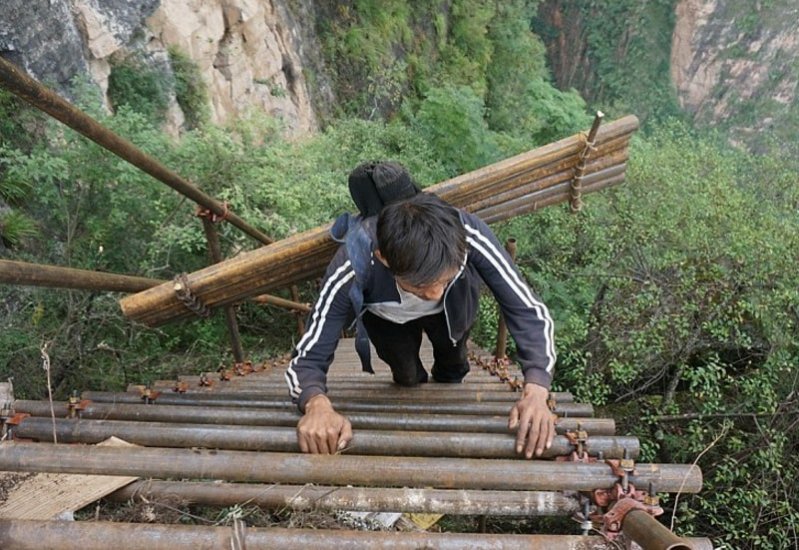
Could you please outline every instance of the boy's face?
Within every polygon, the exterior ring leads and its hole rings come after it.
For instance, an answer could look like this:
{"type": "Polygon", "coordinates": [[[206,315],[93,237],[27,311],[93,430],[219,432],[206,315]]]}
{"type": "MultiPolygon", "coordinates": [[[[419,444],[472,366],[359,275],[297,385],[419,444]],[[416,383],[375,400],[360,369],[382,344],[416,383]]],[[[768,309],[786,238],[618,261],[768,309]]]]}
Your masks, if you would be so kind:
{"type": "Polygon", "coordinates": [[[438,301],[442,299],[446,290],[449,285],[457,275],[460,270],[458,267],[445,272],[432,283],[421,286],[415,286],[403,281],[400,277],[395,277],[398,285],[401,289],[414,295],[424,300],[431,301],[438,301]]]}

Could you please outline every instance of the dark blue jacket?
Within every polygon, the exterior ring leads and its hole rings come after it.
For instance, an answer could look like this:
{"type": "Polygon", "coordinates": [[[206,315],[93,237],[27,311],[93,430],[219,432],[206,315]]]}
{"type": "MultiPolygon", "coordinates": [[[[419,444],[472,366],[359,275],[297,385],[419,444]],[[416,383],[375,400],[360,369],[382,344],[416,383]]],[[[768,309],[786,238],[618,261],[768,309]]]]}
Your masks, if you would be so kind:
{"type": "MultiPolygon", "coordinates": [[[[485,223],[476,216],[461,211],[461,220],[466,231],[467,258],[460,275],[453,280],[445,291],[444,308],[451,340],[455,343],[471,328],[477,314],[481,281],[485,282],[498,302],[517,346],[518,358],[526,381],[550,388],[556,357],[552,320],[546,307],[530,289],[497,239],[485,223]]],[[[326,375],[342,331],[361,311],[353,311],[352,287],[357,277],[345,245],[341,246],[328,267],[319,296],[306,325],[306,332],[296,347],[285,376],[293,399],[302,411],[310,398],[326,391],[326,375]]],[[[373,223],[365,226],[372,242],[362,245],[369,248],[370,260],[364,274],[359,273],[358,280],[364,304],[400,301],[393,273],[373,257],[376,242],[373,223]]]]}

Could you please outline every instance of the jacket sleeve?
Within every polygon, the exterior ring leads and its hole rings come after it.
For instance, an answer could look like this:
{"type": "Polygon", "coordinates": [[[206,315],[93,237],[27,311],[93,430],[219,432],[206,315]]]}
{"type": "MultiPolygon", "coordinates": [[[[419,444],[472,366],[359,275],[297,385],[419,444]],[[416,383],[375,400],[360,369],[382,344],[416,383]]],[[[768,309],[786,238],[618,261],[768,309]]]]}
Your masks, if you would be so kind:
{"type": "Polygon", "coordinates": [[[355,277],[355,273],[347,256],[345,247],[342,246],[328,267],[319,296],[307,320],[305,333],[296,346],[285,376],[292,399],[303,413],[307,402],[313,396],[327,393],[326,381],[327,373],[343,329],[353,314],[349,293],[355,277]]]}
{"type": "Polygon", "coordinates": [[[546,306],[531,290],[494,234],[482,220],[471,214],[462,214],[471,261],[495,297],[505,318],[508,328],[516,343],[518,352],[518,358],[524,374],[525,382],[538,384],[548,389],[552,380],[556,358],[553,321],[546,306]]]}

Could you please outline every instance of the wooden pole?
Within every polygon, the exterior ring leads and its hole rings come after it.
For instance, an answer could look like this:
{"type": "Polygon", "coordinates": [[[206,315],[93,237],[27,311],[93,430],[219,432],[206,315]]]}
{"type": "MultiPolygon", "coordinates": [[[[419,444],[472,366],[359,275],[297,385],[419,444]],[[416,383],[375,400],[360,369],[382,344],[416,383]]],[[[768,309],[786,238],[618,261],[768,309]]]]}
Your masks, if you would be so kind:
{"type": "Polygon", "coordinates": [[[6,260],[0,260],[0,283],[8,284],[101,291],[126,292],[137,292],[157,286],[166,282],[162,280],[57,266],[36,264],[6,260]]]}
{"type": "MultiPolygon", "coordinates": [[[[489,211],[491,222],[532,211],[542,206],[567,201],[570,196],[569,186],[579,154],[584,148],[584,138],[573,136],[560,141],[435,185],[427,189],[456,206],[473,211],[482,217],[484,211],[489,211]],[[524,196],[507,201],[514,189],[523,188],[524,196]],[[542,197],[536,195],[563,184],[553,194],[542,197]],[[503,192],[505,202],[496,202],[496,197],[503,197],[503,192]],[[474,204],[480,205],[481,209],[475,211],[474,204]]],[[[320,275],[339,246],[329,237],[328,224],[299,234],[188,275],[193,290],[208,307],[216,307],[320,275]]],[[[589,192],[623,181],[623,168],[629,139],[638,126],[637,117],[629,116],[602,126],[597,132],[595,144],[597,157],[586,165],[583,193],[589,192]],[[601,158],[609,154],[613,157],[615,170],[622,170],[621,175],[609,176],[607,162],[601,158]],[[586,179],[595,176],[601,179],[588,186],[586,179]]],[[[175,296],[170,285],[162,285],[123,299],[119,302],[125,315],[131,319],[150,325],[157,325],[192,315],[175,296]]]]}

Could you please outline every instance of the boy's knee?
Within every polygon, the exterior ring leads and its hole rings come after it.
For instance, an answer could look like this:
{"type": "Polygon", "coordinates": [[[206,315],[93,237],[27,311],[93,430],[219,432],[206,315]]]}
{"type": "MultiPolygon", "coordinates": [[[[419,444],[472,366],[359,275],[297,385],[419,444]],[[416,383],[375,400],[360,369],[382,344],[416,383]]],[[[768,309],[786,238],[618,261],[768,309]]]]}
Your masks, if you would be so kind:
{"type": "Polygon", "coordinates": [[[461,383],[463,379],[470,370],[470,366],[468,361],[460,365],[454,366],[451,365],[444,368],[440,368],[435,364],[432,370],[432,375],[434,380],[439,383],[461,383]]]}
{"type": "Polygon", "coordinates": [[[399,385],[405,387],[412,387],[428,381],[428,377],[427,373],[424,369],[414,370],[409,369],[399,372],[396,371],[392,372],[394,382],[399,385]]]}

